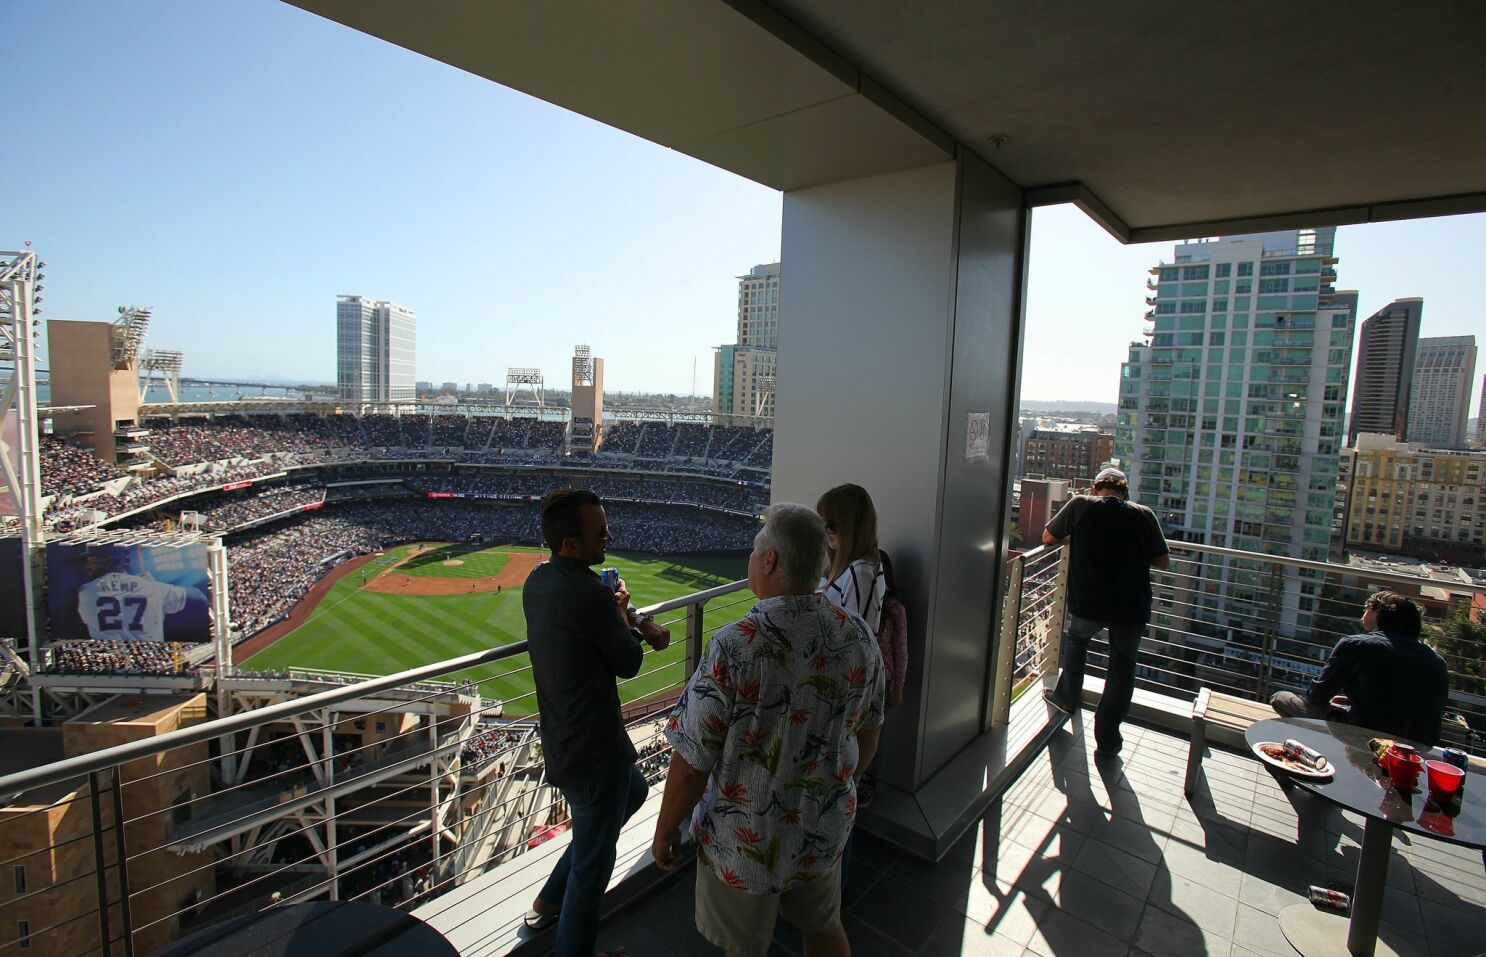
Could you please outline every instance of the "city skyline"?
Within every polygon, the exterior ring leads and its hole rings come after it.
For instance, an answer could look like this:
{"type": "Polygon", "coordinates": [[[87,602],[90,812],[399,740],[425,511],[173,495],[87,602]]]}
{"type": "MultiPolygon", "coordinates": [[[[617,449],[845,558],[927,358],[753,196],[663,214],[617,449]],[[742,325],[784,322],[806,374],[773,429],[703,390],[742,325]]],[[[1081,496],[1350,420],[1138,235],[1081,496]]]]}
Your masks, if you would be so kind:
{"type": "MultiPolygon", "coordinates": [[[[8,198],[5,247],[31,240],[49,263],[44,317],[101,321],[127,301],[153,305],[155,340],[183,350],[187,377],[334,382],[336,340],[321,318],[329,296],[359,288],[415,308],[420,318],[418,379],[497,381],[508,366],[535,366],[561,378],[571,342],[587,341],[609,358],[609,386],[616,391],[692,392],[706,395],[713,349],[734,339],[737,274],[779,258],[781,194],[661,147],[274,1],[204,6],[166,0],[142,8],[62,2],[9,10],[15,34],[28,36],[11,65],[37,92],[27,189],[8,198]],[[344,131],[401,116],[399,135],[347,162],[344,131]],[[124,67],[101,69],[121,42],[134,51],[124,67]]],[[[1075,209],[1055,206],[1034,212],[1021,395],[1028,401],[1116,402],[1120,360],[1140,332],[1143,290],[1130,281],[1156,246],[1121,246],[1075,209]],[[1066,282],[1068,262],[1078,262],[1079,283],[1066,282]]],[[[1427,299],[1426,337],[1486,333],[1469,285],[1476,251],[1486,246],[1486,214],[1341,228],[1337,238],[1364,316],[1401,297],[1427,299]]]]}

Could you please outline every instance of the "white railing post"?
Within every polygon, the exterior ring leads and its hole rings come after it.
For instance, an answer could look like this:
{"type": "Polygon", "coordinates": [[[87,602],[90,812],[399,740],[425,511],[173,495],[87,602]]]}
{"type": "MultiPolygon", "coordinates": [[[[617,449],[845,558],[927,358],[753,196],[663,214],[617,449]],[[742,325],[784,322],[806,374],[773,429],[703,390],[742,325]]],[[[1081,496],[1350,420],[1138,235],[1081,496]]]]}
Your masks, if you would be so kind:
{"type": "Polygon", "coordinates": [[[1008,724],[1012,695],[1016,653],[1020,622],[1024,572],[1024,556],[1013,557],[1008,566],[1008,586],[1003,605],[1001,623],[996,651],[992,693],[990,727],[1003,727],[1008,724]]]}
{"type": "Polygon", "coordinates": [[[1061,650],[1067,615],[1067,592],[1071,550],[1063,545],[1059,550],[1058,567],[1055,583],[1054,602],[1051,618],[1051,630],[1045,645],[1042,666],[1040,670],[1041,675],[1056,674],[1061,662],[1061,650]]]}

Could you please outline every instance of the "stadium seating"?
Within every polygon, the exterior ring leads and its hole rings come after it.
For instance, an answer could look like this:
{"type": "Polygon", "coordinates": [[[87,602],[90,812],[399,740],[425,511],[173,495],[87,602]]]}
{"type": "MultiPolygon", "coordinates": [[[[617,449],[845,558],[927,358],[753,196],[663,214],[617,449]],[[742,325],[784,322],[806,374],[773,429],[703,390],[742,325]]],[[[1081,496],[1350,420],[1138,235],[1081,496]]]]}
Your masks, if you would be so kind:
{"type": "Polygon", "coordinates": [[[112,465],[100,459],[90,451],[53,436],[42,436],[39,447],[42,495],[84,494],[95,490],[101,483],[121,477],[125,474],[112,465]]]}

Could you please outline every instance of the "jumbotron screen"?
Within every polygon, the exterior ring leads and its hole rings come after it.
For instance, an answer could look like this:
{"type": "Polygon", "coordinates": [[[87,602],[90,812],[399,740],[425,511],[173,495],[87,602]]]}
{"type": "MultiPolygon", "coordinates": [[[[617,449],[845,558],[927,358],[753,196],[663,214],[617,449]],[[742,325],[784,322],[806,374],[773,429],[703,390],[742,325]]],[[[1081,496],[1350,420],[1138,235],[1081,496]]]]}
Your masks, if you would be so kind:
{"type": "Polygon", "coordinates": [[[122,545],[118,544],[50,543],[47,547],[48,589],[52,639],[76,639],[188,642],[196,644],[211,639],[208,591],[207,545],[202,541],[177,544],[122,545]]]}

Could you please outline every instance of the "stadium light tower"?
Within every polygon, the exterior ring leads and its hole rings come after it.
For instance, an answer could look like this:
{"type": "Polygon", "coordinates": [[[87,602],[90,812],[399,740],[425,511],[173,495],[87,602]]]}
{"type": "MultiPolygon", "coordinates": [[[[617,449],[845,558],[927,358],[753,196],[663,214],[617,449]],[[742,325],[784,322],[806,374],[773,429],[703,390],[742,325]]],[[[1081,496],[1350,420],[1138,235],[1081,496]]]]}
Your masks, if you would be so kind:
{"type": "Polygon", "coordinates": [[[504,397],[504,408],[508,412],[518,404],[517,395],[524,391],[531,393],[535,404],[539,412],[545,410],[544,391],[544,378],[540,369],[525,367],[512,367],[507,370],[504,397]]]}
{"type": "Polygon", "coordinates": [[[115,330],[113,336],[112,361],[117,369],[124,369],[139,358],[148,329],[151,313],[149,308],[133,306],[118,306],[119,318],[114,324],[115,330]]]}
{"type": "MultiPolygon", "coordinates": [[[[37,293],[41,288],[43,263],[29,250],[0,252],[0,364],[6,365],[3,393],[0,397],[0,475],[4,485],[0,500],[0,516],[13,515],[19,519],[22,539],[22,585],[25,602],[26,634],[33,672],[38,668],[40,650],[37,629],[32,563],[35,550],[45,543],[39,460],[38,402],[35,382],[37,293]]],[[[39,718],[39,690],[32,695],[39,718]]]]}
{"type": "Polygon", "coordinates": [[[149,389],[153,384],[155,374],[159,372],[173,404],[179,402],[179,377],[183,362],[183,353],[172,350],[144,350],[140,357],[140,370],[142,377],[140,388],[140,402],[145,403],[149,389]]]}

